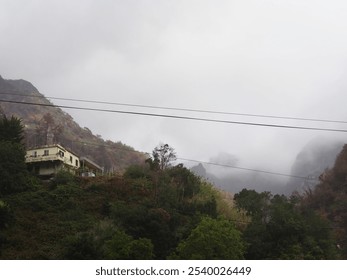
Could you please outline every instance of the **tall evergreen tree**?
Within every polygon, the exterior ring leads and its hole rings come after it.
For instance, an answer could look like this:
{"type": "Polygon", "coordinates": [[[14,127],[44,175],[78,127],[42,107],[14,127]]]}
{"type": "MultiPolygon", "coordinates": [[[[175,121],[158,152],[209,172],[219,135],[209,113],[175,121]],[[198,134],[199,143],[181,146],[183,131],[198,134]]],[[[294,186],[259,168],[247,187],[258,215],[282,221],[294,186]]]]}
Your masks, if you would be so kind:
{"type": "Polygon", "coordinates": [[[25,161],[25,148],[23,144],[23,125],[21,124],[21,120],[13,116],[9,119],[5,116],[0,116],[0,175],[0,194],[5,194],[20,191],[26,188],[27,171],[25,161]]]}
{"type": "Polygon", "coordinates": [[[9,119],[4,115],[0,116],[0,141],[8,141],[14,143],[22,144],[22,142],[24,139],[24,127],[21,122],[21,120],[13,116],[9,119]]]}

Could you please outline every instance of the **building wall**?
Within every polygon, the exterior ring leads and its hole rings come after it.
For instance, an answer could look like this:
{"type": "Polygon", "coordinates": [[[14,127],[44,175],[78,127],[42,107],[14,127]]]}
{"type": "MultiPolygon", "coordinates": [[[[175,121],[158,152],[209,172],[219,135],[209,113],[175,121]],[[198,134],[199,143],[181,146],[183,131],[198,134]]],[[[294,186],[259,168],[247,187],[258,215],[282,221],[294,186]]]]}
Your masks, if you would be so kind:
{"type": "Polygon", "coordinates": [[[44,176],[48,176],[48,177],[52,176],[62,169],[64,165],[62,161],[46,161],[42,162],[36,163],[31,163],[29,167],[29,170],[33,173],[37,175],[44,176]]]}
{"type": "Polygon", "coordinates": [[[80,161],[78,156],[60,146],[61,145],[53,145],[51,146],[45,146],[34,149],[28,150],[26,156],[26,162],[29,163],[37,162],[52,161],[60,161],[69,166],[77,170],[80,166],[80,161]]]}
{"type": "Polygon", "coordinates": [[[59,145],[52,145],[50,146],[43,146],[38,148],[32,149],[27,151],[26,158],[26,162],[31,170],[38,175],[45,176],[49,176],[57,173],[61,168],[67,168],[72,171],[80,168],[80,161],[78,156],[59,145]]]}

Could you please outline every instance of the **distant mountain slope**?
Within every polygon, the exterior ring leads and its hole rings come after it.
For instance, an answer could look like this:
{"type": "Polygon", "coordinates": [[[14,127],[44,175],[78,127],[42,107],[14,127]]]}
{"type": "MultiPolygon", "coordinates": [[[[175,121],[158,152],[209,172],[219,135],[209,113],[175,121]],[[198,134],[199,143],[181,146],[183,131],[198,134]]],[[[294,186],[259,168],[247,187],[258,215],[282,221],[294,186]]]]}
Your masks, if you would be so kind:
{"type": "MultiPolygon", "coordinates": [[[[119,142],[106,141],[95,135],[87,128],[83,128],[78,125],[69,114],[58,108],[33,105],[27,105],[12,103],[0,102],[0,111],[8,116],[14,115],[22,119],[25,126],[26,142],[27,147],[31,147],[48,144],[53,142],[58,143],[82,156],[86,156],[100,165],[104,167],[106,172],[119,172],[123,170],[128,166],[132,164],[139,164],[143,163],[145,159],[145,155],[136,151],[132,148],[119,142]]],[[[0,75],[0,100],[27,102],[53,105],[50,101],[45,98],[31,83],[24,80],[5,80],[0,75]]]]}
{"type": "Polygon", "coordinates": [[[276,176],[270,174],[266,174],[254,171],[242,171],[238,172],[231,169],[229,173],[219,174],[212,174],[214,173],[207,169],[209,168],[200,163],[201,164],[191,167],[191,171],[196,175],[200,177],[205,179],[210,182],[214,185],[224,190],[232,193],[236,193],[240,192],[243,188],[252,189],[256,190],[257,192],[268,191],[274,193],[279,194],[285,193],[284,184],[284,178],[276,176]]]}
{"type": "Polygon", "coordinates": [[[306,145],[298,154],[295,161],[292,166],[291,174],[308,178],[317,179],[313,180],[298,179],[294,178],[290,179],[286,187],[286,190],[288,194],[294,191],[298,191],[300,192],[317,184],[317,181],[316,181],[323,172],[328,168],[332,168],[337,156],[340,152],[342,150],[343,144],[342,142],[320,138],[315,138],[306,145]]]}
{"type": "MultiPolygon", "coordinates": [[[[298,154],[292,166],[290,175],[298,177],[302,177],[305,179],[292,177],[288,179],[286,176],[276,176],[269,174],[248,170],[247,172],[229,169],[228,172],[217,174],[210,166],[201,164],[191,167],[192,172],[197,175],[210,181],[215,185],[236,194],[244,188],[253,189],[259,192],[267,191],[289,195],[295,191],[302,192],[315,186],[318,182],[319,176],[328,168],[332,168],[334,164],[336,157],[343,147],[344,142],[322,137],[311,140],[298,154]]],[[[217,158],[212,162],[219,162],[217,158]]],[[[231,165],[237,166],[237,163],[232,163],[231,165]]]]}

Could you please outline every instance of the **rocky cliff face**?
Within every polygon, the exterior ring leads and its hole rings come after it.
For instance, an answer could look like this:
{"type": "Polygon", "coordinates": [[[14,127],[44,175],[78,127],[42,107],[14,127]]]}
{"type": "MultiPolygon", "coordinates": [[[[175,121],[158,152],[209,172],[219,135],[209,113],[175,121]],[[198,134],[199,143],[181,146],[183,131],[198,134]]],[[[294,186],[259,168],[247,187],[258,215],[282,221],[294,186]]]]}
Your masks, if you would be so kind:
{"type": "Polygon", "coordinates": [[[53,141],[62,145],[80,155],[86,156],[100,165],[104,167],[106,171],[119,172],[131,164],[139,164],[143,163],[145,159],[144,155],[134,150],[134,149],[119,142],[106,141],[95,135],[87,128],[83,128],[78,125],[69,114],[56,107],[37,90],[30,82],[23,80],[9,80],[3,79],[0,75],[0,112],[9,116],[13,115],[21,119],[25,127],[25,136],[27,148],[47,144],[48,138],[53,135],[53,141]],[[9,102],[34,103],[43,104],[48,106],[31,105],[9,102]]]}
{"type": "Polygon", "coordinates": [[[298,154],[295,161],[292,166],[291,173],[294,175],[305,177],[308,179],[298,179],[294,178],[290,179],[286,187],[286,191],[288,194],[294,191],[298,191],[301,192],[308,188],[312,188],[315,184],[316,185],[320,175],[327,169],[333,167],[335,161],[337,156],[342,149],[343,143],[339,141],[320,138],[315,138],[306,145],[298,154]]]}

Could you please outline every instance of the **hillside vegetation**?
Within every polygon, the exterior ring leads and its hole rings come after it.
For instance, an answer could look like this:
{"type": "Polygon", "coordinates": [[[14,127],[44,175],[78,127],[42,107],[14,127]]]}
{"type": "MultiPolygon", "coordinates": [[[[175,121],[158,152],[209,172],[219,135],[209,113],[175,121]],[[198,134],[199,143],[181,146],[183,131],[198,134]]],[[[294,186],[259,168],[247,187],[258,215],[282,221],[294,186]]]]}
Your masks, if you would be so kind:
{"type": "Polygon", "coordinates": [[[10,156],[15,150],[24,151],[20,136],[22,129],[19,119],[3,117],[0,123],[0,153],[2,157],[0,168],[1,174],[7,175],[0,177],[0,258],[5,259],[337,259],[346,258],[345,237],[346,190],[344,181],[347,175],[345,149],[337,161],[335,168],[319,186],[307,196],[293,195],[289,197],[244,189],[233,197],[216,189],[195,175],[181,164],[171,165],[176,156],[173,148],[166,144],[157,146],[144,165],[133,165],[127,168],[122,176],[87,178],[75,177],[68,172],[62,171],[51,181],[47,183],[40,182],[27,172],[24,164],[24,153],[19,152],[14,161],[10,156]]]}
{"type": "Polygon", "coordinates": [[[345,145],[337,158],[334,167],[321,175],[320,178],[321,182],[313,189],[306,192],[303,198],[304,207],[312,209],[330,221],[330,226],[333,231],[337,245],[343,254],[344,258],[347,258],[347,145],[345,145]]]}
{"type": "MultiPolygon", "coordinates": [[[[151,156],[147,157],[131,148],[119,142],[104,141],[86,128],[82,128],[67,114],[58,108],[1,102],[0,129],[0,259],[347,259],[347,145],[343,148],[332,169],[322,174],[320,183],[303,194],[281,195],[244,189],[234,195],[219,190],[180,164],[172,165],[176,157],[174,149],[165,143],[155,147],[151,156]],[[107,176],[91,178],[76,177],[63,170],[48,182],[42,182],[28,173],[25,162],[25,152],[28,147],[43,145],[50,142],[59,143],[82,156],[87,156],[109,171],[107,176]]],[[[18,102],[31,102],[53,105],[28,82],[21,80],[5,80],[0,77],[1,99],[18,102]]]]}

